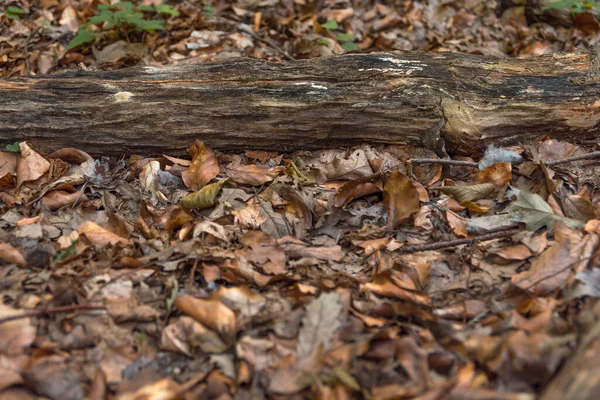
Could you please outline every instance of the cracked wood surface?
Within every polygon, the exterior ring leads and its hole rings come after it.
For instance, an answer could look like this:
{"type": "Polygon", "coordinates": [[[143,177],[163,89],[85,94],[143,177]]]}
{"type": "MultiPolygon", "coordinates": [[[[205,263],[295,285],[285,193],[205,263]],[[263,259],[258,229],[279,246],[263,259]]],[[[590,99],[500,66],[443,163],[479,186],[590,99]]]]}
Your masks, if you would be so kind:
{"type": "Polygon", "coordinates": [[[600,77],[597,51],[555,54],[525,59],[496,58],[452,53],[393,52],[357,54],[282,63],[272,63],[254,59],[240,59],[208,64],[159,67],[144,66],[109,72],[77,72],[0,80],[0,145],[26,140],[39,151],[49,152],[62,147],[76,147],[92,154],[117,155],[129,151],[141,154],[182,153],[198,138],[217,150],[258,149],[286,151],[355,145],[361,143],[405,143],[425,146],[442,154],[444,146],[451,153],[469,153],[493,143],[499,145],[529,141],[544,134],[574,142],[597,141],[600,128],[600,77]]]}

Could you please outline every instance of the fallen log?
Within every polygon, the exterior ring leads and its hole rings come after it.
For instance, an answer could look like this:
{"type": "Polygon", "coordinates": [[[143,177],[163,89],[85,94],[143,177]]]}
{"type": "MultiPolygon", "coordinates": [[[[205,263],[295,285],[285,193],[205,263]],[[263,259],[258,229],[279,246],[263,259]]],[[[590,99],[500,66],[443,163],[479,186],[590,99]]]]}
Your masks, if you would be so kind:
{"type": "Polygon", "coordinates": [[[361,143],[405,143],[425,146],[443,155],[445,148],[454,153],[470,153],[491,144],[502,145],[529,141],[544,134],[571,141],[596,141],[600,128],[600,58],[597,50],[588,52],[557,54],[525,59],[496,58],[452,53],[407,53],[399,52],[356,54],[282,63],[272,63],[254,59],[241,59],[208,64],[160,67],[144,66],[108,72],[75,71],[62,74],[16,78],[0,80],[0,145],[26,140],[39,151],[48,152],[63,147],[76,147],[94,154],[114,155],[129,151],[140,154],[181,153],[198,138],[217,149],[235,150],[248,148],[285,151],[354,145],[361,143]]]}

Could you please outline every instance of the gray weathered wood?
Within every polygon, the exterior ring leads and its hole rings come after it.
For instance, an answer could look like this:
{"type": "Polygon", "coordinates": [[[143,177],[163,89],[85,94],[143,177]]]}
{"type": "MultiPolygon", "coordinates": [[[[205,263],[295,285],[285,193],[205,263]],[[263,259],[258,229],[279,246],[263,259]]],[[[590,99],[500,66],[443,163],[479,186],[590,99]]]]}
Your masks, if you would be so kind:
{"type": "Polygon", "coordinates": [[[79,71],[62,74],[0,80],[0,145],[27,139],[38,151],[47,152],[63,147],[76,147],[94,154],[116,155],[129,150],[141,154],[181,153],[198,138],[217,149],[237,150],[249,148],[284,151],[354,145],[362,142],[424,145],[441,153],[444,141],[450,152],[470,152],[488,145],[526,142],[545,134],[573,141],[597,140],[600,127],[600,62],[596,52],[557,54],[528,59],[500,59],[480,56],[444,53],[404,53],[400,52],[357,54],[282,63],[271,63],[253,59],[243,59],[209,64],[173,66],[161,68],[145,66],[109,72],[91,72],[79,71]]]}

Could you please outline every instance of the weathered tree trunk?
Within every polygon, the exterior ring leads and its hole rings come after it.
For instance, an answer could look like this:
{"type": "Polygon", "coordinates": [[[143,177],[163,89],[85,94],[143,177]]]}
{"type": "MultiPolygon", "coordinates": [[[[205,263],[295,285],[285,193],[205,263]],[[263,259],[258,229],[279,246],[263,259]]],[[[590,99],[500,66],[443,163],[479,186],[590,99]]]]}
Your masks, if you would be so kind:
{"type": "Polygon", "coordinates": [[[119,154],[127,150],[145,154],[181,152],[198,138],[214,148],[232,150],[249,148],[286,151],[351,145],[363,142],[423,145],[441,154],[444,142],[451,152],[471,152],[493,143],[498,145],[528,141],[543,134],[573,141],[597,140],[600,129],[600,58],[595,50],[588,53],[557,54],[528,59],[504,59],[449,53],[368,53],[283,63],[271,63],[253,59],[246,59],[210,64],[163,67],[139,67],[111,72],[74,72],[56,75],[0,80],[0,145],[26,139],[43,153],[65,146],[80,148],[94,154],[119,154]]]}

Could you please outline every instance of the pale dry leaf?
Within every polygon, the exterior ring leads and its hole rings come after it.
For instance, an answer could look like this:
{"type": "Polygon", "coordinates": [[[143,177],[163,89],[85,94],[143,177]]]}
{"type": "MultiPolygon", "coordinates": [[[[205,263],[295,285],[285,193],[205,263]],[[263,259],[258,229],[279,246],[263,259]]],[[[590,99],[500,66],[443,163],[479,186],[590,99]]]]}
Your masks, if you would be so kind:
{"type": "Polygon", "coordinates": [[[31,149],[24,141],[19,144],[20,147],[21,155],[17,162],[17,187],[19,187],[25,182],[33,181],[39,178],[49,170],[50,166],[49,162],[39,154],[31,149]]]}
{"type": "Polygon", "coordinates": [[[336,292],[331,292],[323,294],[306,307],[306,313],[302,321],[302,327],[299,333],[297,348],[297,355],[299,359],[307,358],[317,350],[319,346],[323,346],[324,352],[330,347],[335,333],[340,325],[339,317],[343,308],[339,296],[336,292]]]}
{"type": "MultiPolygon", "coordinates": [[[[30,318],[22,318],[5,322],[0,325],[0,355],[8,355],[12,356],[22,354],[33,342],[35,338],[36,330],[32,324],[30,318]]],[[[3,304],[0,304],[0,318],[10,317],[21,314],[24,312],[3,304]]]]}
{"type": "Polygon", "coordinates": [[[121,243],[126,244],[130,242],[128,240],[113,233],[95,223],[91,221],[85,221],[77,228],[77,232],[81,235],[85,235],[89,242],[95,245],[104,245],[121,243]]]}
{"type": "Polygon", "coordinates": [[[455,186],[447,186],[436,188],[438,190],[443,193],[448,194],[458,201],[460,202],[465,201],[476,201],[485,198],[489,196],[494,192],[495,188],[494,183],[484,183],[482,184],[471,185],[455,186]]]}

